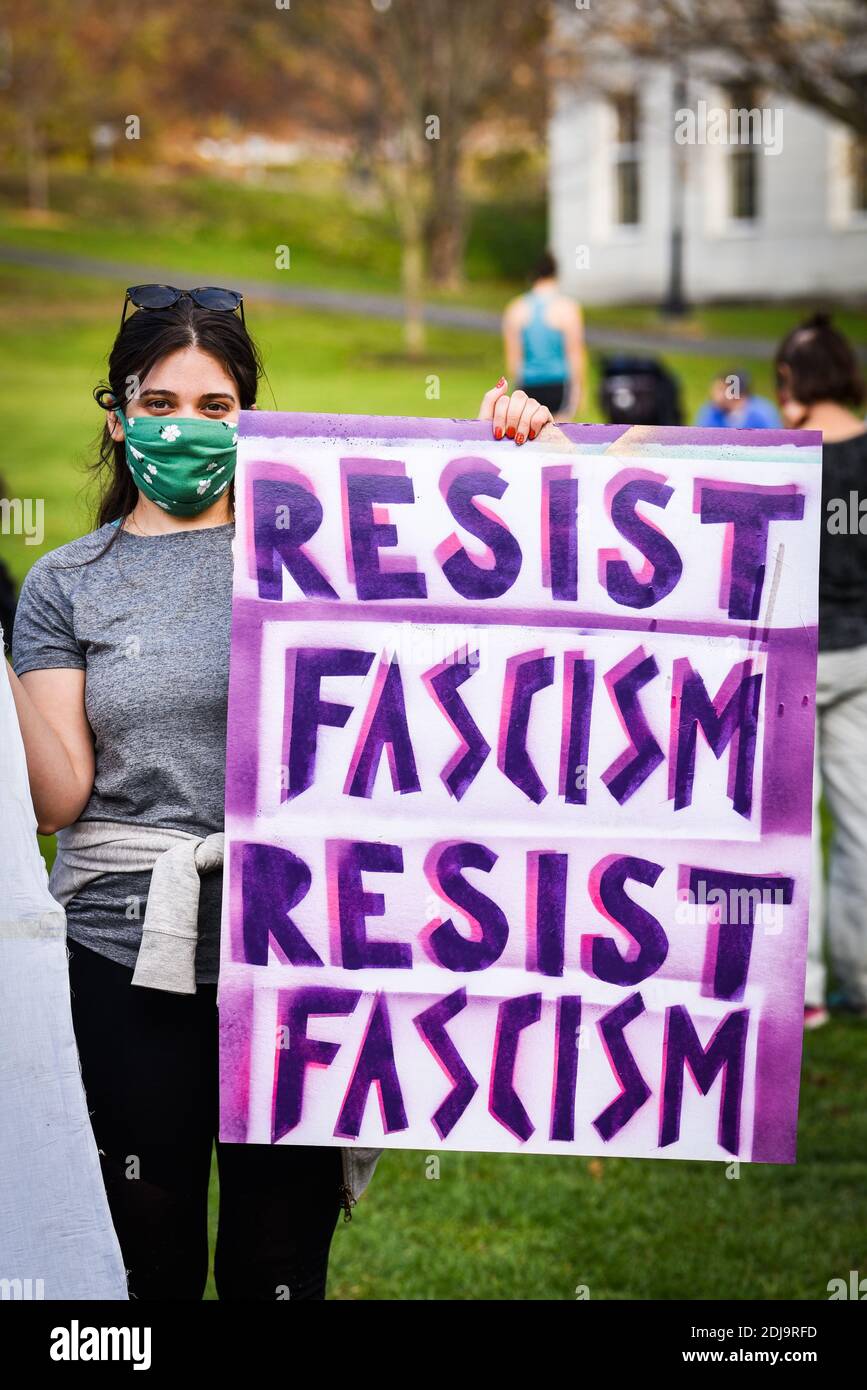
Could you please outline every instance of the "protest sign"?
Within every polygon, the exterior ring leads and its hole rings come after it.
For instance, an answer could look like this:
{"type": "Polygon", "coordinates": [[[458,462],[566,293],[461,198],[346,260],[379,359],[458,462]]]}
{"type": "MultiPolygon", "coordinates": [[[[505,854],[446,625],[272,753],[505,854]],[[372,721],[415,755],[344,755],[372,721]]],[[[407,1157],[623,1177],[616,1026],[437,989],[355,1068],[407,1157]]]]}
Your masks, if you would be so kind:
{"type": "Polygon", "coordinates": [[[222,1138],[228,1141],[793,1162],[795,1153],[809,887],[821,458],[818,434],[568,426],[545,443],[494,442],[489,423],[248,412],[240,427],[226,806],[227,843],[220,989],[222,1138]]]}

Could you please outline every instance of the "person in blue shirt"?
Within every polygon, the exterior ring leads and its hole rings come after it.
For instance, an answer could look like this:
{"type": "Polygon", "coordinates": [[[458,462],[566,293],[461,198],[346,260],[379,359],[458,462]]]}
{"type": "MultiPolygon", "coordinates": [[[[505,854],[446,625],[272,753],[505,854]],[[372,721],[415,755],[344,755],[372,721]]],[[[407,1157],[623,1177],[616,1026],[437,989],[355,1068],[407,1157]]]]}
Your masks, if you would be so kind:
{"type": "Polygon", "coordinates": [[[518,383],[517,388],[549,408],[556,420],[570,420],[579,409],[585,372],[583,322],[580,307],[561,291],[558,284],[556,263],[552,255],[546,251],[535,268],[530,290],[511,301],[505,309],[502,327],[508,377],[518,383]]]}
{"type": "Polygon", "coordinates": [[[711,428],[757,429],[780,427],[780,418],[776,408],[769,400],[752,394],[750,377],[744,370],[736,369],[715,378],[712,384],[710,399],[699,411],[695,422],[697,426],[711,428]]]}

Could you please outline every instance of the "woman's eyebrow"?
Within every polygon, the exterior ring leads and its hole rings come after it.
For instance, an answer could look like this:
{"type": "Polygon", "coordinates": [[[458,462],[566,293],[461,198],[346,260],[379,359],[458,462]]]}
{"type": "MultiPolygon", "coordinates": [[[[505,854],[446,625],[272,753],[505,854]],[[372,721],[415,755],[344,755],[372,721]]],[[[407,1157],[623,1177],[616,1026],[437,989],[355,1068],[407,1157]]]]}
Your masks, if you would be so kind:
{"type": "Polygon", "coordinates": [[[149,388],[139,393],[139,399],[154,396],[162,398],[167,398],[169,397],[176,398],[176,393],[171,390],[164,390],[156,388],[149,388]]]}
{"type": "Polygon", "coordinates": [[[221,400],[234,401],[235,398],[233,392],[212,392],[205,393],[200,397],[200,401],[221,400]]]}

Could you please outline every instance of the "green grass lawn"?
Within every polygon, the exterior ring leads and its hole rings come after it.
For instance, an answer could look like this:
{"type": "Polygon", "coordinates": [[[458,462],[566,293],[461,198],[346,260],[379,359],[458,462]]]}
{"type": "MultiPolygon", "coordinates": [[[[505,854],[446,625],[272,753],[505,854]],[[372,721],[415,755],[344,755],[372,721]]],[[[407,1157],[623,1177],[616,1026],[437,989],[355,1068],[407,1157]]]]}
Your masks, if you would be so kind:
{"type": "MultiPolygon", "coordinates": [[[[400,244],[393,216],[374,199],[348,199],[344,190],[317,165],[315,170],[298,170],[259,186],[204,177],[170,179],[148,171],[135,174],[54,172],[51,183],[51,209],[48,216],[33,218],[22,206],[24,191],[21,177],[0,174],[0,244],[27,244],[33,248],[154,266],[180,266],[217,284],[234,277],[368,292],[397,293],[400,279],[400,244]],[[290,265],[277,269],[277,249],[288,246],[290,265]]],[[[507,194],[499,203],[478,203],[471,208],[467,253],[468,286],[459,300],[497,309],[538,255],[545,236],[543,203],[511,202],[507,194]]]]}
{"type": "MultiPolygon", "coordinates": [[[[39,554],[90,528],[93,496],[88,469],[103,418],[90,393],[105,376],[107,354],[121,313],[123,282],[56,271],[26,270],[0,264],[0,297],[8,327],[0,347],[3,369],[0,396],[8,423],[0,463],[11,496],[44,497],[46,534],[43,547],[26,546],[17,538],[0,537],[0,548],[19,580],[39,554]]],[[[248,324],[263,351],[267,374],[258,402],[262,408],[299,411],[331,411],[460,417],[475,416],[482,396],[502,372],[501,347],[496,335],[430,327],[426,356],[412,363],[404,357],[399,323],[270,305],[252,300],[247,304],[248,324]],[[440,398],[430,399],[430,383],[435,378],[440,398]]],[[[717,364],[714,359],[666,352],[665,359],[681,379],[688,418],[700,407],[717,364]]],[[[598,358],[591,353],[587,404],[582,419],[601,420],[597,402],[598,358]]],[[[769,364],[748,359],[758,392],[772,389],[769,364]]]]}
{"type": "MultiPolygon", "coordinates": [[[[830,1026],[806,1037],[798,1160],[794,1167],[743,1166],[735,1180],[721,1163],[441,1154],[439,1179],[429,1179],[421,1152],[387,1152],[350,1223],[339,1222],[333,1249],[329,1296],[342,1299],[572,1299],[579,1284],[588,1286],[591,1298],[826,1298],[827,1281],[856,1269],[867,1275],[867,1118],[863,1101],[867,1025],[836,1017],[830,1026]]],[[[120,287],[109,281],[0,267],[0,297],[8,326],[0,344],[1,465],[12,495],[44,497],[47,527],[44,547],[26,547],[19,537],[2,537],[4,552],[19,579],[40,552],[80,534],[89,525],[84,470],[101,417],[89,394],[104,372],[105,357],[120,314],[120,287]]],[[[426,360],[411,365],[401,358],[399,325],[250,304],[249,320],[265,351],[273,397],[266,390],[260,403],[285,409],[474,416],[481,394],[501,373],[499,344],[493,337],[432,330],[426,360]],[[429,375],[440,377],[440,400],[426,398],[429,375]]],[[[712,360],[670,357],[683,378],[690,411],[702,400],[712,360]]]]}
{"type": "MultiPolygon", "coordinates": [[[[281,286],[298,285],[394,294],[399,291],[400,247],[393,217],[373,199],[348,199],[341,174],[316,164],[272,176],[264,187],[200,176],[177,179],[150,170],[93,173],[58,170],[51,175],[51,215],[37,221],[23,208],[24,184],[21,175],[0,174],[0,245],[18,245],[123,263],[169,269],[180,267],[210,283],[230,283],[232,278],[258,280],[281,286]],[[290,265],[278,270],[275,262],[277,247],[289,247],[290,265]]],[[[546,239],[545,205],[541,199],[528,200],[521,180],[513,192],[505,181],[497,201],[474,199],[469,207],[465,287],[458,293],[431,292],[429,299],[500,311],[506,299],[519,290],[546,239]]],[[[684,321],[663,320],[653,306],[590,306],[586,311],[588,326],[682,334],[698,342],[713,335],[778,340],[815,305],[806,300],[801,306],[721,304],[695,307],[684,321]]],[[[840,326],[861,348],[867,346],[867,310],[844,305],[836,316],[840,326]]]]}

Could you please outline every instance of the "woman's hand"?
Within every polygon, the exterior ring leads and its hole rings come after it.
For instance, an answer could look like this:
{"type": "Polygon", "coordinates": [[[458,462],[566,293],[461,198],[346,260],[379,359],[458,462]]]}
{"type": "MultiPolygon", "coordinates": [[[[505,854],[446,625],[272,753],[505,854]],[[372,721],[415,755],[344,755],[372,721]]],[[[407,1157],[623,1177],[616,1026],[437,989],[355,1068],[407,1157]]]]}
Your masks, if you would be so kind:
{"type": "Polygon", "coordinates": [[[495,386],[482,398],[478,419],[491,421],[494,438],[499,440],[505,437],[513,439],[517,445],[536,438],[545,425],[552,423],[553,419],[551,411],[520,389],[510,395],[507,391],[507,381],[502,377],[495,386]]]}

